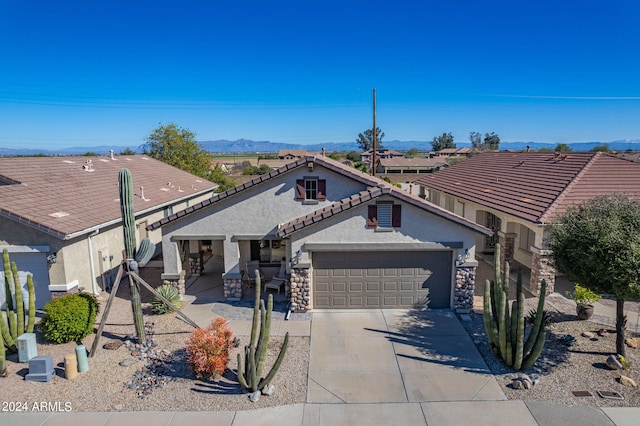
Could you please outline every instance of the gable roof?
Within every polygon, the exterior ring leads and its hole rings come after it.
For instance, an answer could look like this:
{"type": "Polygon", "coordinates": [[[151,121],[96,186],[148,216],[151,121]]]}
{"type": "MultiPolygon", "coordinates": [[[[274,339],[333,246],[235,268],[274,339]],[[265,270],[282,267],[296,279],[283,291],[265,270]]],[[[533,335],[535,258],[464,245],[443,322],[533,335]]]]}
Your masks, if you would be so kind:
{"type": "Polygon", "coordinates": [[[378,179],[349,166],[327,157],[317,156],[307,156],[296,160],[293,160],[285,165],[268,173],[256,177],[250,181],[246,182],[228,190],[214,195],[210,198],[151,224],[147,226],[147,230],[153,230],[159,228],[184,216],[192,213],[212,204],[219,202],[229,197],[247,190],[263,182],[301,167],[306,167],[308,163],[315,163],[369,186],[374,186],[384,181],[378,179]]]}
{"type": "Polygon", "coordinates": [[[290,150],[280,150],[277,157],[282,158],[286,156],[301,157],[307,156],[306,155],[308,154],[307,150],[288,149],[290,150]]]}
{"type": "Polygon", "coordinates": [[[72,238],[121,221],[118,181],[118,174],[121,168],[128,168],[132,175],[135,194],[134,205],[136,214],[159,208],[212,191],[218,185],[144,155],[91,157],[85,156],[25,157],[0,157],[0,216],[26,225],[64,240],[72,238]],[[144,200],[139,188],[144,187],[144,200]]]}
{"type": "Polygon", "coordinates": [[[277,234],[280,238],[284,238],[306,227],[319,222],[350,209],[369,202],[384,195],[389,195],[413,205],[424,210],[464,226],[474,231],[487,235],[492,235],[492,231],[474,222],[454,214],[440,207],[387,184],[381,183],[374,187],[370,187],[365,190],[308,214],[280,225],[277,234]]]}
{"type": "Polygon", "coordinates": [[[565,212],[568,206],[580,203],[595,196],[617,193],[626,193],[631,196],[640,197],[640,164],[603,153],[581,152],[567,154],[532,152],[486,152],[467,159],[439,172],[422,177],[416,182],[421,185],[534,223],[544,224],[552,221],[556,216],[565,212]]]}

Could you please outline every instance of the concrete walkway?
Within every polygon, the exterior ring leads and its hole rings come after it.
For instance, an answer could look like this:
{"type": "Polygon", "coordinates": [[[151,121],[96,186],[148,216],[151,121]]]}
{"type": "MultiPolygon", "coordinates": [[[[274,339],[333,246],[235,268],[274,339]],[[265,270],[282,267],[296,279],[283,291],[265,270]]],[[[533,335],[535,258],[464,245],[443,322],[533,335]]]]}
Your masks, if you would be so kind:
{"type": "MultiPolygon", "coordinates": [[[[0,412],[0,424],[16,426],[27,425],[127,425],[132,424],[177,425],[209,424],[222,425],[325,425],[329,426],[356,425],[545,425],[637,425],[640,417],[640,408],[598,408],[509,400],[505,396],[456,316],[450,311],[367,310],[363,311],[319,311],[301,320],[275,320],[272,326],[274,334],[311,335],[311,346],[307,398],[308,403],[245,411],[181,412],[19,413],[0,412]]],[[[214,308],[217,299],[211,295],[215,283],[203,280],[199,287],[191,288],[191,302],[183,311],[200,325],[207,325],[216,315],[214,308]]],[[[241,335],[250,334],[250,319],[238,319],[230,322],[235,333],[241,335]]],[[[554,302],[569,310],[570,303],[554,297],[554,302]]]]}

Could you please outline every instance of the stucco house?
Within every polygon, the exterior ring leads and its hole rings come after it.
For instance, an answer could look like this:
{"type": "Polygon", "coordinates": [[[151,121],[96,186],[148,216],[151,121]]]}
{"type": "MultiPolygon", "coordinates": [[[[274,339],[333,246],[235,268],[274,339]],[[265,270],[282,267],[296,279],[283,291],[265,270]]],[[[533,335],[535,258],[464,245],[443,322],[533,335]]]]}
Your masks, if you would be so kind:
{"type": "Polygon", "coordinates": [[[631,196],[640,197],[640,164],[608,154],[588,152],[554,153],[546,152],[485,152],[469,158],[437,173],[426,175],[417,180],[420,194],[435,204],[493,230],[492,235],[477,238],[477,253],[493,254],[496,242],[501,244],[503,258],[531,270],[530,288],[534,295],[538,293],[542,279],[546,279],[548,292],[553,292],[556,275],[550,261],[550,253],[545,246],[546,226],[571,205],[578,204],[594,196],[618,193],[625,193],[631,196]]]}
{"type": "Polygon", "coordinates": [[[184,276],[181,250],[197,247],[207,240],[213,253],[223,257],[224,269],[223,277],[225,297],[240,299],[244,292],[243,273],[249,261],[257,261],[267,278],[276,273],[284,261],[289,279],[286,289],[294,311],[327,308],[385,308],[408,307],[424,301],[427,291],[431,308],[471,309],[476,263],[473,256],[477,236],[492,233],[488,229],[399,189],[381,180],[323,156],[307,156],[289,164],[149,225],[148,231],[162,230],[164,270],[163,279],[179,285],[184,276]]]}
{"type": "MultiPolygon", "coordinates": [[[[105,156],[0,157],[0,250],[7,248],[19,269],[21,279],[25,285],[27,272],[33,275],[38,309],[50,299],[49,285],[53,291],[73,291],[79,287],[97,293],[114,278],[114,271],[119,265],[122,257],[123,241],[118,183],[118,173],[122,167],[131,171],[135,192],[135,206],[138,243],[144,236],[159,244],[161,237],[160,231],[146,231],[147,225],[210,197],[216,185],[208,181],[143,155],[105,156]]],[[[4,286],[0,286],[0,305],[4,305],[4,286]]]]}
{"type": "MultiPolygon", "coordinates": [[[[405,157],[403,153],[394,150],[383,148],[379,148],[375,150],[376,164],[378,159],[393,158],[398,158],[405,157]]],[[[372,168],[374,153],[374,149],[370,149],[361,153],[360,154],[360,162],[364,164],[368,169],[372,168]]]]}

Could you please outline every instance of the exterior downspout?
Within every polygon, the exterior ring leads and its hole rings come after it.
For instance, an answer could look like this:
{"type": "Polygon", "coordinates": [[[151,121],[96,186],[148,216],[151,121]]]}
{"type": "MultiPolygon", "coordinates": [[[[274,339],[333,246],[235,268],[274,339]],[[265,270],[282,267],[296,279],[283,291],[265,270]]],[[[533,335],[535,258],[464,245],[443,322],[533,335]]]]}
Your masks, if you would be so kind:
{"type": "Polygon", "coordinates": [[[92,293],[97,297],[100,293],[97,287],[97,283],[95,277],[95,268],[93,254],[92,237],[97,235],[99,233],[99,229],[96,229],[93,233],[89,234],[87,240],[88,241],[89,257],[90,268],[91,280],[92,293]]]}

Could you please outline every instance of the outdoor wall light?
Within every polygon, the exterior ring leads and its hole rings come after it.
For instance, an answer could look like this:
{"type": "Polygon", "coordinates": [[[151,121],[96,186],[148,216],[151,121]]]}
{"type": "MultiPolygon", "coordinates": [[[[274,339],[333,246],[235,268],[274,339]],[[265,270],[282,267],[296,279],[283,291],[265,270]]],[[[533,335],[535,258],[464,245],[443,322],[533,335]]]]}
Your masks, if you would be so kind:
{"type": "Polygon", "coordinates": [[[289,262],[291,267],[292,267],[298,264],[301,256],[301,249],[298,249],[295,255],[291,258],[290,262],[289,262]]]}
{"type": "Polygon", "coordinates": [[[469,260],[470,256],[469,249],[465,249],[464,253],[459,254],[456,259],[456,266],[459,266],[465,263],[469,260]]]}
{"type": "Polygon", "coordinates": [[[47,260],[49,265],[55,264],[57,260],[57,257],[55,253],[53,253],[47,256],[47,260]]]}

